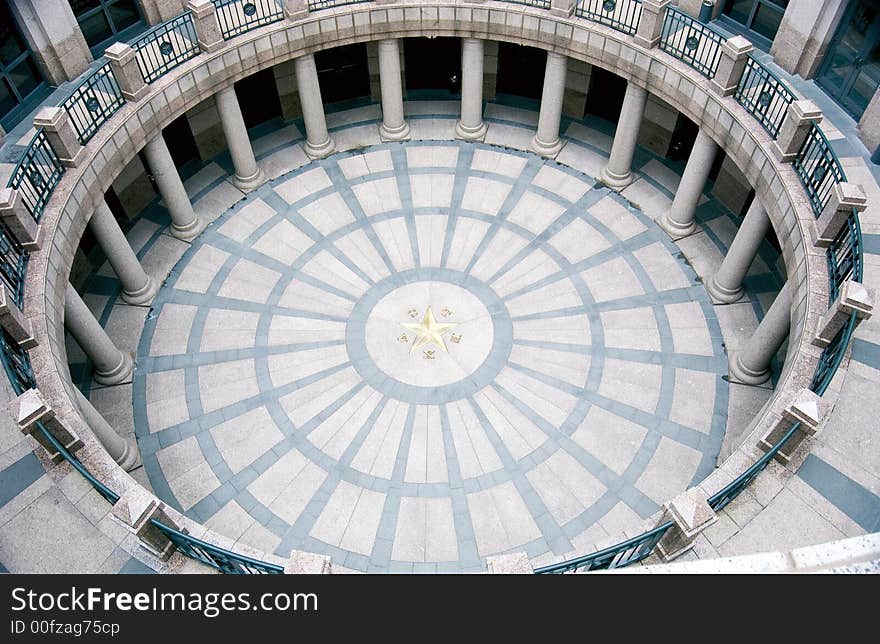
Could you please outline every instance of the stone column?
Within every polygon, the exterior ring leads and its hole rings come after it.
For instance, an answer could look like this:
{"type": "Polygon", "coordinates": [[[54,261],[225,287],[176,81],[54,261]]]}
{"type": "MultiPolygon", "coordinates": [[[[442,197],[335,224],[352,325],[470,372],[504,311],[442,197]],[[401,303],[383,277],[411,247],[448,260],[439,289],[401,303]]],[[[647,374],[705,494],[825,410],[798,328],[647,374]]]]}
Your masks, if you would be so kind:
{"type": "Polygon", "coordinates": [[[65,326],[92,362],[95,368],[94,380],[100,384],[112,385],[124,382],[131,374],[133,367],[132,358],[117,348],[73,287],[68,283],[65,300],[65,326]]]}
{"type": "Polygon", "coordinates": [[[599,175],[603,182],[615,189],[621,189],[628,185],[632,182],[631,165],[647,100],[648,91],[630,81],[627,85],[626,91],[608,162],[599,175]]]}
{"type": "Polygon", "coordinates": [[[471,141],[482,141],[486,135],[487,127],[482,118],[483,108],[483,81],[484,47],[482,39],[462,38],[462,76],[461,99],[461,116],[455,127],[455,138],[471,141]]]}
{"type": "Polygon", "coordinates": [[[728,304],[738,301],[743,295],[742,282],[757,253],[760,246],[770,227],[770,220],[766,210],[756,196],[740,225],[735,237],[720,267],[705,286],[714,304],[728,304]]]}
{"type": "Polygon", "coordinates": [[[729,377],[731,381],[751,385],[760,385],[770,378],[769,364],[789,333],[792,301],[792,285],[787,281],[753,334],[741,350],[731,353],[729,357],[729,377]]]}
{"type": "Polygon", "coordinates": [[[717,152],[718,147],[711,137],[701,129],[698,134],[670,209],[656,222],[674,239],[684,237],[694,232],[695,228],[694,218],[696,209],[717,152]]]}
{"type": "Polygon", "coordinates": [[[133,439],[128,439],[121,437],[86,397],[78,389],[74,387],[78,405],[83,417],[97,439],[114,461],[126,471],[130,471],[141,465],[140,455],[133,439]]]}
{"type": "Polygon", "coordinates": [[[235,173],[232,182],[237,188],[246,193],[254,190],[265,182],[265,177],[257,164],[235,91],[234,86],[230,86],[218,91],[215,95],[215,99],[227,145],[231,155],[235,173]]]}
{"type": "Polygon", "coordinates": [[[404,118],[404,114],[399,47],[399,41],[395,39],[379,40],[378,51],[383,121],[379,128],[380,137],[384,141],[402,141],[410,138],[410,129],[404,118]]]}
{"type": "Polygon", "coordinates": [[[314,57],[312,54],[307,54],[295,60],[296,78],[306,132],[307,141],[304,145],[305,152],[313,159],[326,157],[335,151],[335,144],[328,132],[314,57]]]}
{"type": "Polygon", "coordinates": [[[132,305],[145,305],[151,302],[159,287],[145,272],[105,200],[101,198],[89,222],[92,231],[122,285],[121,299],[132,305]]]}
{"type": "Polygon", "coordinates": [[[161,133],[146,144],[144,150],[151,172],[158,186],[159,190],[172,219],[172,234],[182,240],[189,241],[196,237],[202,230],[202,223],[195,213],[162,134],[161,133]]]}
{"type": "Polygon", "coordinates": [[[536,134],[532,140],[531,149],[541,155],[552,158],[558,154],[563,145],[559,137],[559,131],[566,84],[567,59],[564,55],[548,52],[546,64],[538,126],[536,134]]]}

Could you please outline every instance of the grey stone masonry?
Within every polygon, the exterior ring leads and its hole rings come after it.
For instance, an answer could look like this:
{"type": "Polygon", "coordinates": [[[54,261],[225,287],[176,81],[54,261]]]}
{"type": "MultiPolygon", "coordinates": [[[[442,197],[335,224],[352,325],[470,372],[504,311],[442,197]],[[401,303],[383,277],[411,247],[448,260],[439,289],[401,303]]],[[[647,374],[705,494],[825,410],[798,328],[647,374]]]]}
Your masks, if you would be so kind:
{"type": "Polygon", "coordinates": [[[721,96],[729,96],[735,92],[741,80],[749,54],[754,50],[754,46],[745,38],[741,36],[734,36],[726,41],[720,49],[721,54],[716,73],[710,84],[711,89],[721,96]]]}
{"type": "Polygon", "coordinates": [[[206,52],[212,52],[222,47],[224,43],[214,4],[211,0],[189,0],[186,6],[192,15],[200,49],[206,52]]]}
{"type": "Polygon", "coordinates": [[[166,535],[152,524],[151,520],[155,519],[167,527],[184,532],[168,516],[165,512],[165,504],[157,501],[154,496],[142,488],[134,488],[126,491],[113,506],[112,515],[130,529],[137,537],[143,547],[153,554],[164,560],[168,560],[174,549],[174,545],[166,535]]]}
{"type": "Polygon", "coordinates": [[[790,162],[794,160],[805,140],[810,128],[814,123],[819,124],[823,118],[822,112],[816,104],[809,100],[798,100],[792,102],[788,108],[776,140],[773,144],[773,152],[779,162],[790,162]]]}
{"type": "Polygon", "coordinates": [[[644,0],[642,3],[642,12],[635,36],[635,42],[647,48],[656,47],[659,43],[663,24],[665,20],[667,8],[672,0],[644,0]]]}
{"type": "Polygon", "coordinates": [[[774,458],[782,464],[790,464],[792,456],[805,438],[815,435],[822,420],[829,410],[827,405],[819,395],[805,388],[797,393],[795,400],[784,409],[778,421],[771,427],[760,441],[758,447],[766,452],[779,442],[792,427],[794,423],[799,423],[799,428],[786,442],[784,446],[779,450],[774,458]]]}
{"type": "Polygon", "coordinates": [[[674,525],[668,529],[657,545],[656,552],[663,562],[669,561],[679,556],[691,548],[698,534],[718,520],[715,513],[706,501],[707,495],[701,488],[697,487],[688,490],[663,505],[663,514],[658,522],[658,526],[672,519],[674,525]]]}
{"type": "Polygon", "coordinates": [[[819,323],[819,330],[812,344],[824,348],[831,344],[837,334],[847,323],[854,312],[857,317],[857,324],[870,318],[872,314],[874,301],[874,291],[863,284],[850,279],[842,287],[839,294],[819,323]]]}
{"type": "Polygon", "coordinates": [[[303,18],[309,14],[309,8],[307,0],[284,0],[285,14],[290,20],[298,20],[303,18]]]}
{"type": "Polygon", "coordinates": [[[513,553],[487,557],[487,569],[489,574],[533,574],[533,570],[528,555],[524,552],[513,553]]]}
{"type": "Polygon", "coordinates": [[[564,17],[568,17],[572,16],[578,3],[577,0],[551,0],[550,12],[554,15],[564,17]]]}
{"type": "Polygon", "coordinates": [[[46,451],[54,462],[60,462],[63,458],[50,441],[37,426],[39,422],[65,448],[72,453],[80,449],[83,445],[79,437],[58,418],[50,405],[39,390],[30,389],[12,400],[8,406],[8,410],[23,433],[32,436],[46,451]]]}
{"type": "Polygon", "coordinates": [[[85,152],[74,130],[67,113],[62,107],[42,107],[34,118],[35,129],[43,128],[48,142],[63,164],[68,167],[76,167],[81,161],[85,152]]]}
{"type": "Polygon", "coordinates": [[[9,296],[5,288],[0,288],[0,326],[18,345],[24,349],[29,349],[37,345],[37,343],[33,335],[33,331],[31,323],[23,314],[16,304],[10,300],[9,296]]]}
{"type": "Polygon", "coordinates": [[[12,188],[1,188],[0,193],[0,219],[8,228],[12,234],[25,251],[32,252],[39,250],[42,233],[42,227],[38,225],[33,216],[28,212],[20,194],[12,188]]]}
{"type": "Polygon", "coordinates": [[[149,89],[138,66],[137,55],[134,49],[128,44],[118,42],[105,49],[105,56],[110,62],[111,69],[123,96],[128,101],[136,101],[143,97],[149,89]]]}
{"type": "Polygon", "coordinates": [[[293,550],[284,566],[284,574],[332,574],[332,562],[329,556],[295,550],[293,550]]]}
{"type": "Polygon", "coordinates": [[[867,208],[867,198],[859,185],[847,182],[842,182],[834,185],[828,202],[819,217],[813,224],[812,229],[815,247],[829,247],[847,223],[849,217],[855,209],[859,214],[867,208]]]}

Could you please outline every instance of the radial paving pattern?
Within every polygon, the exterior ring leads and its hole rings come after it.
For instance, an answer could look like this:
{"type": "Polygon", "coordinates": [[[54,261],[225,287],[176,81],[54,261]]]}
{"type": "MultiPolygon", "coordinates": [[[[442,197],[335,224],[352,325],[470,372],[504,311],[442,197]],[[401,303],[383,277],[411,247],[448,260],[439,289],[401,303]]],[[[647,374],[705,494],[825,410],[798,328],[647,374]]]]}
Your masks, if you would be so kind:
{"type": "Polygon", "coordinates": [[[378,146],[312,163],[261,188],[215,222],[185,255],[160,293],[140,342],[133,408],[139,440],[155,446],[144,450],[147,471],[156,494],[229,537],[285,556],[293,548],[328,553],[341,565],[363,570],[464,570],[480,568],[486,555],[523,548],[533,557],[571,552],[598,521],[628,530],[710,471],[723,433],[727,408],[726,364],[717,320],[694,273],[651,220],[587,176],[532,155],[480,145],[437,143],[378,146]]]}

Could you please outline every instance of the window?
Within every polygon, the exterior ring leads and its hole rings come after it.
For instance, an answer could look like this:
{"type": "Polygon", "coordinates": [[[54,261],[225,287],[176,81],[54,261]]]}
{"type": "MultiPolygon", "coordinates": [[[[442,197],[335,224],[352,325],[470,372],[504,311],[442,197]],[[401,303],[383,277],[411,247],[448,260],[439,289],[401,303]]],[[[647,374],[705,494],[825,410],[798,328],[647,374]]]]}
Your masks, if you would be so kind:
{"type": "Polygon", "coordinates": [[[722,11],[723,15],[735,23],[746,32],[748,37],[756,41],[756,43],[768,48],[774,40],[789,0],[726,0],[722,11]]]}
{"type": "Polygon", "coordinates": [[[6,129],[10,129],[26,114],[34,99],[41,96],[41,91],[48,88],[35,62],[33,55],[27,43],[18,31],[13,17],[5,0],[0,2],[0,125],[6,129]]]}
{"type": "Polygon", "coordinates": [[[145,24],[142,18],[136,0],[68,0],[86,41],[94,54],[101,54],[106,47],[118,40],[126,40],[144,28],[145,24]]]}

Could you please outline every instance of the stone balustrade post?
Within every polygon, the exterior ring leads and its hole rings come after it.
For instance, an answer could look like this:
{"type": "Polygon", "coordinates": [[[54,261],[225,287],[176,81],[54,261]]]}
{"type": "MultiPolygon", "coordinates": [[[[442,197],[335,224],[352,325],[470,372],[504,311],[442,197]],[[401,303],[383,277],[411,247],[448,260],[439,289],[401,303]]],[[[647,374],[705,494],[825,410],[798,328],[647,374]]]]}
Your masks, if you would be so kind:
{"type": "Polygon", "coordinates": [[[151,493],[140,487],[136,487],[125,492],[113,506],[112,516],[128,527],[130,531],[136,535],[142,547],[161,559],[166,561],[174,551],[174,544],[161,530],[152,524],[152,518],[168,527],[186,533],[186,529],[182,529],[165,514],[165,504],[158,501],[151,493]]]}
{"type": "Polygon", "coordinates": [[[823,120],[823,115],[819,107],[810,100],[798,100],[792,102],[788,107],[777,137],[772,146],[773,153],[779,162],[789,163],[795,159],[803,144],[813,123],[817,125],[823,120]]]}
{"type": "Polygon", "coordinates": [[[852,214],[854,210],[859,214],[867,208],[867,198],[859,185],[847,182],[841,182],[834,185],[830,195],[829,201],[820,214],[818,218],[811,223],[812,232],[815,246],[826,248],[832,244],[834,240],[844,227],[848,225],[848,219],[852,214]]]}
{"type": "Polygon", "coordinates": [[[37,426],[39,422],[66,450],[72,453],[82,448],[83,444],[75,432],[57,417],[52,407],[45,399],[40,391],[36,389],[29,389],[10,401],[8,408],[23,434],[32,436],[46,451],[55,463],[60,462],[63,458],[52,443],[37,426]]]}
{"type": "Polygon", "coordinates": [[[186,7],[191,13],[200,49],[205,52],[213,52],[224,46],[224,41],[216,13],[216,9],[212,0],[188,0],[186,7]]]}
{"type": "Polygon", "coordinates": [[[811,343],[815,346],[824,347],[829,346],[839,332],[849,321],[852,314],[856,314],[856,325],[872,316],[874,301],[874,290],[852,279],[843,284],[837,297],[821,319],[818,326],[819,330],[811,343]]]}
{"type": "Polygon", "coordinates": [[[679,556],[691,548],[696,537],[703,530],[717,521],[717,515],[707,503],[705,492],[699,486],[688,490],[663,505],[663,514],[658,522],[658,526],[670,520],[674,522],[657,544],[656,552],[662,562],[667,562],[679,556]]]}
{"type": "Polygon", "coordinates": [[[332,562],[329,556],[296,550],[293,550],[284,566],[284,574],[318,574],[327,575],[332,574],[332,562]]]}
{"type": "Polygon", "coordinates": [[[808,437],[815,435],[829,407],[820,396],[808,389],[804,388],[799,391],[794,401],[785,408],[780,417],[761,439],[758,444],[759,448],[766,452],[770,451],[791,429],[794,423],[799,423],[799,427],[774,456],[775,460],[783,464],[789,464],[798,446],[808,437]]]}
{"type": "Polygon", "coordinates": [[[734,93],[738,87],[742,78],[749,55],[754,49],[752,43],[742,36],[733,36],[725,41],[720,50],[720,57],[715,75],[710,84],[711,90],[721,96],[728,96],[734,93]]]}
{"type": "Polygon", "coordinates": [[[285,14],[288,19],[294,21],[299,20],[309,15],[309,6],[307,0],[285,0],[284,6],[285,8],[285,14]]]}
{"type": "Polygon", "coordinates": [[[0,193],[0,218],[24,250],[28,252],[33,252],[40,249],[42,233],[42,228],[27,209],[19,191],[9,188],[1,188],[0,193]]]}
{"type": "Polygon", "coordinates": [[[643,0],[642,5],[642,11],[635,37],[636,43],[647,48],[654,48],[659,44],[663,26],[666,18],[667,8],[672,0],[643,0]]]}
{"type": "Polygon", "coordinates": [[[553,15],[563,17],[571,17],[574,13],[579,0],[551,0],[550,13],[553,15]]]}
{"type": "Polygon", "coordinates": [[[105,50],[105,56],[110,62],[111,70],[123,96],[126,101],[136,101],[141,99],[147,92],[149,88],[144,79],[139,67],[135,50],[128,44],[118,42],[113,44],[105,50]]]}
{"type": "Polygon", "coordinates": [[[38,345],[33,335],[32,325],[15,303],[10,298],[6,288],[0,287],[0,325],[5,332],[22,348],[27,350],[38,345]]]}
{"type": "Polygon", "coordinates": [[[85,153],[85,149],[81,144],[70,120],[66,110],[60,107],[47,107],[40,108],[34,119],[34,127],[43,129],[49,144],[58,156],[61,163],[67,167],[77,167],[81,162],[85,153]]]}

